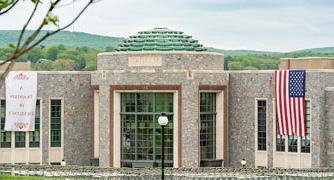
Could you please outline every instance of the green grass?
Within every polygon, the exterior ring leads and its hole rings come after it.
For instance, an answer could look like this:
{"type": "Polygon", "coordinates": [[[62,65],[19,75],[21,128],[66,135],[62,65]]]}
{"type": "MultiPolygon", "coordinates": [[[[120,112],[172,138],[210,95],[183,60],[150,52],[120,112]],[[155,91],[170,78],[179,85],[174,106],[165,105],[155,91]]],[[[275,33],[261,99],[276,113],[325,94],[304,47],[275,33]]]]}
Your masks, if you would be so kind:
{"type": "Polygon", "coordinates": [[[42,177],[26,176],[16,176],[4,175],[0,175],[0,180],[64,180],[64,178],[48,178],[42,177]]]}

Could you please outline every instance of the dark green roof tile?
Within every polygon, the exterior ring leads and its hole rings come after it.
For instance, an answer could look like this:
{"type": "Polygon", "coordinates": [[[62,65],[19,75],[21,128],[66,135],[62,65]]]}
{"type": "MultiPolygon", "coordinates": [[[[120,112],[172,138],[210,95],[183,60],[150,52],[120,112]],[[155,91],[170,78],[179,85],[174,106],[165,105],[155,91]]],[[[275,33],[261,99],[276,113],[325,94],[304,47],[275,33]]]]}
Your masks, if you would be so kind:
{"type": "Polygon", "coordinates": [[[116,51],[206,51],[202,44],[199,44],[197,40],[192,39],[192,36],[186,35],[180,31],[173,31],[166,28],[154,28],[153,30],[145,31],[140,31],[137,35],[133,35],[129,37],[129,39],[124,40],[122,44],[120,44],[116,51]]]}

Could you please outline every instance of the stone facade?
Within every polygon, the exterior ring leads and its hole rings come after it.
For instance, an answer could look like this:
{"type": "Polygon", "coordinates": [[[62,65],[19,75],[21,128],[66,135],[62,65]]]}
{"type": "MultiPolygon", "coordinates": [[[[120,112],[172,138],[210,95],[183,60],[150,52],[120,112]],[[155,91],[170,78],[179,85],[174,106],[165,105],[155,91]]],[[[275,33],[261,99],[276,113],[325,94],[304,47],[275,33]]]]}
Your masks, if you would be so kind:
{"type": "MultiPolygon", "coordinates": [[[[199,166],[198,148],[199,144],[198,139],[193,137],[198,137],[198,117],[193,115],[198,113],[198,98],[193,98],[199,96],[198,86],[203,85],[225,85],[228,89],[228,140],[229,166],[240,166],[240,159],[246,158],[249,166],[254,168],[255,156],[255,108],[254,106],[256,98],[266,98],[268,103],[268,127],[267,151],[268,167],[273,167],[273,159],[274,145],[272,140],[274,137],[273,125],[274,119],[273,115],[274,86],[273,71],[223,71],[223,61],[211,60],[220,56],[201,53],[197,54],[167,53],[127,53],[103,54],[100,55],[99,68],[92,76],[92,81],[93,85],[103,85],[106,96],[105,101],[109,99],[107,86],[116,85],[182,85],[182,122],[183,126],[182,133],[182,154],[187,154],[187,156],[182,156],[182,165],[186,167],[195,167],[199,166]],[[144,58],[148,56],[162,57],[162,65],[157,67],[151,67],[145,64],[141,67],[130,67],[128,63],[128,57],[139,56],[144,58]],[[201,62],[193,61],[192,58],[201,59],[201,62]]],[[[309,70],[307,73],[307,88],[306,97],[310,99],[312,107],[311,127],[311,167],[318,167],[327,166],[331,165],[326,160],[329,155],[325,147],[329,148],[331,141],[326,133],[331,131],[325,131],[326,125],[325,121],[330,120],[324,109],[327,101],[325,97],[325,88],[334,86],[334,71],[330,70],[325,71],[309,70]]],[[[99,134],[103,135],[100,152],[101,156],[109,157],[107,144],[106,133],[99,134]]],[[[99,112],[106,115],[103,119],[107,124],[108,114],[104,109],[99,112]]],[[[104,167],[108,165],[107,160],[100,160],[100,164],[104,167]]],[[[326,105],[327,108],[332,106],[326,105]]]]}
{"type": "MultiPolygon", "coordinates": [[[[113,167],[111,160],[113,144],[113,129],[110,129],[111,109],[114,102],[111,98],[111,86],[140,86],[144,89],[153,86],[176,86],[180,87],[181,104],[179,106],[181,112],[181,151],[178,155],[181,159],[181,167],[199,167],[200,163],[199,150],[199,95],[201,86],[212,87],[224,87],[223,91],[227,94],[224,98],[226,111],[222,109],[226,123],[221,131],[224,131],[224,157],[225,165],[236,167],[240,166],[240,160],[246,158],[248,167],[254,167],[256,146],[255,135],[255,104],[256,98],[266,98],[268,103],[267,156],[268,167],[273,167],[275,150],[274,140],[274,86],[273,71],[224,71],[224,60],[222,55],[214,53],[202,52],[119,52],[115,53],[103,53],[98,55],[98,70],[93,72],[38,72],[38,96],[42,101],[42,164],[49,164],[49,115],[50,99],[59,98],[63,99],[64,143],[62,152],[64,161],[71,165],[90,165],[93,151],[93,133],[94,111],[93,91],[98,89],[99,93],[98,113],[99,131],[99,167],[113,167]],[[152,64],[152,60],[158,60],[152,64]]],[[[334,70],[307,70],[306,96],[311,102],[311,167],[323,167],[334,166],[334,133],[334,103],[334,70]]],[[[1,96],[4,97],[4,88],[1,88],[1,96]]]]}
{"type": "MultiPolygon", "coordinates": [[[[228,85],[228,74],[222,71],[216,71],[224,68],[223,56],[212,53],[129,53],[110,53],[108,54],[99,54],[98,70],[92,74],[92,85],[100,86],[100,105],[109,104],[108,100],[110,99],[109,86],[116,85],[182,85],[182,91],[182,165],[189,167],[199,167],[199,151],[198,153],[199,142],[197,138],[192,137],[199,137],[198,120],[198,107],[199,85],[228,85]],[[156,67],[151,67],[144,64],[146,60],[143,60],[144,67],[128,67],[128,57],[132,56],[153,57],[162,59],[162,66],[156,67]],[[209,63],[199,63],[205,61],[209,63]]],[[[109,131],[105,128],[100,129],[100,166],[105,167],[109,167],[109,142],[109,131]]],[[[107,106],[100,109],[100,126],[102,127],[109,127],[109,114],[110,110],[107,106]]]]}
{"type": "MultiPolygon", "coordinates": [[[[274,119],[273,114],[274,86],[273,71],[242,71],[238,72],[229,72],[230,76],[229,83],[229,133],[230,141],[229,145],[230,155],[230,166],[240,166],[240,160],[243,158],[248,159],[250,167],[254,166],[255,138],[254,139],[255,126],[254,122],[255,112],[255,98],[267,98],[268,100],[268,139],[267,149],[268,155],[268,166],[272,168],[273,152],[273,141],[272,141],[274,133],[272,128],[274,119]]],[[[326,87],[334,87],[334,71],[329,70],[327,71],[307,70],[306,93],[306,97],[311,100],[311,157],[312,167],[317,167],[330,166],[326,161],[328,157],[326,154],[325,142],[331,143],[331,136],[324,133],[329,132],[333,132],[333,128],[326,123],[327,122],[332,125],[331,117],[330,114],[333,107],[330,97],[331,91],[325,91],[326,87]],[[325,106],[329,109],[325,111],[325,106]],[[325,105],[328,100],[328,105],[325,105]]]]}
{"type": "Polygon", "coordinates": [[[334,58],[328,57],[302,57],[300,58],[285,58],[281,59],[281,63],[279,65],[279,69],[334,69],[334,58]]]}
{"type": "MultiPolygon", "coordinates": [[[[64,134],[63,159],[69,164],[86,165],[90,165],[90,161],[92,149],[91,142],[92,140],[91,127],[93,108],[92,99],[91,78],[90,73],[80,72],[38,72],[38,82],[37,97],[41,100],[42,116],[41,120],[42,124],[42,140],[41,144],[42,152],[42,164],[49,164],[49,152],[50,148],[49,135],[50,130],[49,125],[50,108],[49,110],[50,99],[63,99],[63,120],[64,134]]],[[[1,97],[5,97],[4,87],[1,88],[1,97]]]]}
{"type": "Polygon", "coordinates": [[[325,107],[325,122],[323,125],[324,131],[324,140],[326,153],[323,155],[327,158],[323,158],[323,165],[326,166],[334,167],[334,88],[332,87],[330,88],[326,88],[325,91],[325,102],[326,100],[325,107]]]}

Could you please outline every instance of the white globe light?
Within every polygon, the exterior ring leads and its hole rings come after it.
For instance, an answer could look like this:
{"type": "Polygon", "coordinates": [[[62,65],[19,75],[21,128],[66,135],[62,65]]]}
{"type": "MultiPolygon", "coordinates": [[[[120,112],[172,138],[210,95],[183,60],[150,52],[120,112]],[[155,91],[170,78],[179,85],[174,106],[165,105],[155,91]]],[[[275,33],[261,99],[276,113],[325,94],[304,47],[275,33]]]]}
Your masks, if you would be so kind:
{"type": "Polygon", "coordinates": [[[159,125],[164,126],[166,126],[168,123],[168,119],[165,113],[163,113],[159,116],[158,121],[159,125]]]}
{"type": "Polygon", "coordinates": [[[246,164],[246,160],[244,159],[242,159],[241,163],[244,167],[246,164]]]}

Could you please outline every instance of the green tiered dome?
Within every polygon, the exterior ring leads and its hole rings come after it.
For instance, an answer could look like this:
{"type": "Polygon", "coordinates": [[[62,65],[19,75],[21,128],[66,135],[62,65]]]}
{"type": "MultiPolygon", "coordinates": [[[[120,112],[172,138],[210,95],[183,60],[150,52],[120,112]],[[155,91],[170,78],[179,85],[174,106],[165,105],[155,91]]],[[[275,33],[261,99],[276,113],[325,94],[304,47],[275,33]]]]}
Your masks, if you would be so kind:
{"type": "Polygon", "coordinates": [[[123,41],[115,51],[206,51],[202,44],[199,44],[197,40],[192,39],[192,36],[186,35],[180,31],[173,31],[167,28],[155,28],[152,30],[138,32],[138,35],[131,36],[127,39],[123,41]]]}

